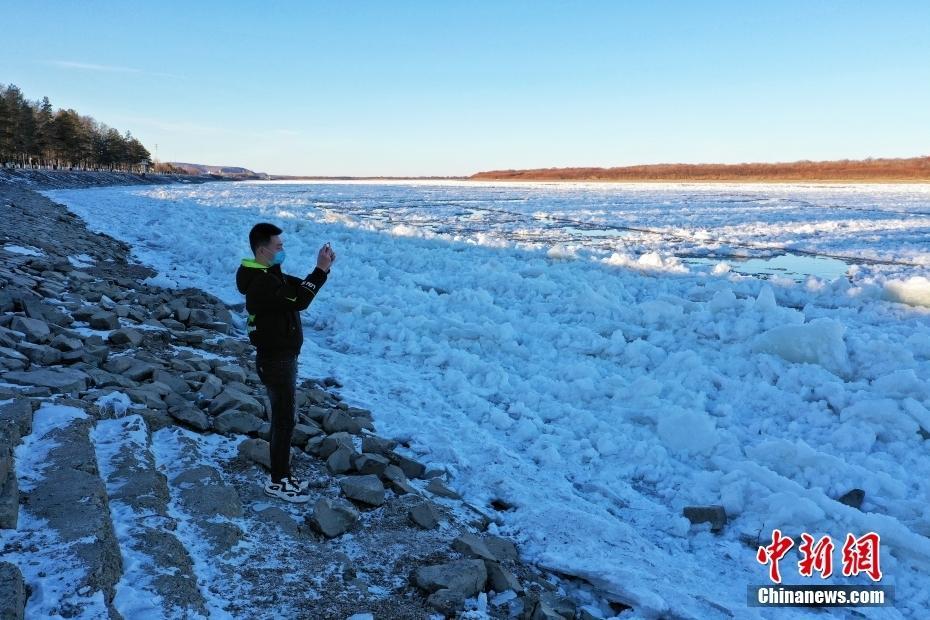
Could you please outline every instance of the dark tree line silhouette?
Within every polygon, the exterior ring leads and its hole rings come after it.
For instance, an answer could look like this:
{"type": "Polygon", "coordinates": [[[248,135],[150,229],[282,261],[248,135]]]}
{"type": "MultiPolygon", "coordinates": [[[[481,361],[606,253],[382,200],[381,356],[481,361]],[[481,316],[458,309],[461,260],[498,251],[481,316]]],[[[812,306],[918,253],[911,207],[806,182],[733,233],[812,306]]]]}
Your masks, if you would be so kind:
{"type": "Polygon", "coordinates": [[[12,84],[4,87],[0,83],[0,166],[24,168],[99,170],[135,172],[145,172],[152,169],[152,159],[148,150],[128,131],[121,135],[118,130],[72,109],[54,110],[47,96],[37,101],[28,101],[19,88],[12,84]]]}

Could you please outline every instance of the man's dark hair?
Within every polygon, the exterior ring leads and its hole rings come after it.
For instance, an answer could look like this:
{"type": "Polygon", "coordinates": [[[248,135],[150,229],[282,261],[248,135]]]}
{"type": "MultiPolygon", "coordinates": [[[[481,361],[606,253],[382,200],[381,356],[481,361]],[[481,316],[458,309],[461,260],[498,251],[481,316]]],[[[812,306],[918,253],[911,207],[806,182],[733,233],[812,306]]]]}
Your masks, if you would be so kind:
{"type": "Polygon", "coordinates": [[[272,236],[281,234],[283,230],[271,223],[259,223],[254,225],[249,234],[249,240],[252,251],[255,253],[258,247],[266,245],[270,242],[272,236]]]}

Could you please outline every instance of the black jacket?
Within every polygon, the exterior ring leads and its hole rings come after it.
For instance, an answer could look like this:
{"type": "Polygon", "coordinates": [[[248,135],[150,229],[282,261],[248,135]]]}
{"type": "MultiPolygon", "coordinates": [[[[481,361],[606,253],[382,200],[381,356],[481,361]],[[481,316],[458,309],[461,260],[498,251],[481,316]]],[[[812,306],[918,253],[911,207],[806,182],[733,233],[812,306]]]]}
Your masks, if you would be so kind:
{"type": "Polygon", "coordinates": [[[328,273],[317,267],[302,280],[282,272],[280,265],[266,266],[252,259],[244,258],[237,271],[236,276],[237,289],[246,296],[247,323],[250,341],[256,348],[258,357],[298,354],[304,341],[299,312],[308,307],[328,277],[328,273]]]}

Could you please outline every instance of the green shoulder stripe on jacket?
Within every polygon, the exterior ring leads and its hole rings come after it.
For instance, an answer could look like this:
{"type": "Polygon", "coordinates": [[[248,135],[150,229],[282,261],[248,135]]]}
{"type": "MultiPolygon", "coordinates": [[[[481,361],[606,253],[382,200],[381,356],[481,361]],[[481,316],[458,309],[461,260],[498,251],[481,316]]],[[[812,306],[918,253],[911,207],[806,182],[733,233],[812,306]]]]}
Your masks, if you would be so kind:
{"type": "Polygon", "coordinates": [[[264,271],[268,269],[268,267],[258,262],[253,259],[247,258],[243,258],[241,264],[243,267],[260,269],[264,271]]]}

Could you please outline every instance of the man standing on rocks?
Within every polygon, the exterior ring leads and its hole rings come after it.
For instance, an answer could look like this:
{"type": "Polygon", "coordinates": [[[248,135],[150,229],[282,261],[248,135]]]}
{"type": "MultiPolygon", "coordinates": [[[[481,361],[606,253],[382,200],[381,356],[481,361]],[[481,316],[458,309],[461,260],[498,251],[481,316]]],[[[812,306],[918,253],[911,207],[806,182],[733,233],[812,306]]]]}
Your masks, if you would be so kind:
{"type": "Polygon", "coordinates": [[[280,228],[270,223],[258,223],[249,232],[249,242],[255,258],[244,258],[236,273],[237,289],[246,296],[247,326],[250,341],[256,348],[256,368],[260,379],[266,387],[271,407],[270,465],[272,478],[265,488],[266,494],[299,504],[308,501],[307,485],[290,472],[290,449],[295,420],[297,358],[303,342],[303,335],[299,312],[307,308],[325,282],[336,255],[327,242],[319,251],[315,269],[303,279],[283,273],[281,267],[285,257],[280,228]]]}

